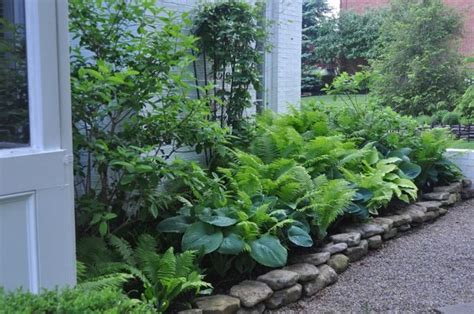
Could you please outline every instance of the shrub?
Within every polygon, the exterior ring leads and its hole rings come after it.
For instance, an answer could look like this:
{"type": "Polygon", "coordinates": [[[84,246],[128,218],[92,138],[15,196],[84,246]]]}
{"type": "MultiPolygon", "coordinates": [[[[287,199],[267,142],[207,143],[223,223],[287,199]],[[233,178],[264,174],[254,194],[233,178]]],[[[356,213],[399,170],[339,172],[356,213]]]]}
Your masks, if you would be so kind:
{"type": "Polygon", "coordinates": [[[432,124],[432,117],[431,117],[427,115],[420,115],[415,118],[417,122],[421,125],[428,125],[432,124]]]}
{"type": "Polygon", "coordinates": [[[470,120],[474,119],[474,85],[472,85],[468,87],[466,91],[461,98],[456,107],[456,110],[461,113],[464,117],[470,120]]]}
{"type": "Polygon", "coordinates": [[[108,313],[157,313],[153,306],[136,299],[130,299],[117,288],[105,288],[98,290],[90,290],[79,288],[61,290],[43,291],[39,294],[34,294],[22,291],[10,292],[8,293],[0,288],[0,307],[4,313],[108,313]]]}
{"type": "Polygon", "coordinates": [[[396,0],[392,3],[389,13],[382,26],[380,40],[382,48],[382,54],[372,63],[376,76],[372,88],[381,103],[405,114],[430,114],[442,109],[452,110],[463,90],[465,74],[462,65],[462,58],[456,48],[456,41],[460,38],[463,24],[459,15],[453,9],[443,5],[440,0],[424,1],[396,0]]]}
{"type": "Polygon", "coordinates": [[[455,112],[449,112],[445,114],[442,119],[442,124],[445,125],[456,125],[460,123],[460,119],[461,117],[459,113],[455,112]]]}
{"type": "Polygon", "coordinates": [[[434,113],[431,118],[431,124],[434,125],[441,125],[442,123],[443,117],[450,111],[444,110],[439,110],[434,113]]]}

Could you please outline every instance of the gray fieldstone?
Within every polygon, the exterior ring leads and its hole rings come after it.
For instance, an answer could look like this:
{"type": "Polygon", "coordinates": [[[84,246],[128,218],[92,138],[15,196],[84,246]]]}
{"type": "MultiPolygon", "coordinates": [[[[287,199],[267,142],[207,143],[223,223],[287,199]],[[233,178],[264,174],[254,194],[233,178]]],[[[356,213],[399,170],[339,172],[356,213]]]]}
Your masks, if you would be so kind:
{"type": "Polygon", "coordinates": [[[357,232],[353,232],[351,233],[342,233],[330,236],[329,239],[334,243],[345,243],[350,247],[359,245],[361,240],[361,234],[357,232]]]}
{"type": "Polygon", "coordinates": [[[331,254],[328,252],[319,252],[321,253],[316,253],[308,254],[292,257],[290,260],[291,263],[306,263],[311,264],[317,266],[323,264],[329,259],[331,254]]]}
{"type": "MultiPolygon", "coordinates": [[[[382,243],[383,243],[382,238],[380,235],[376,235],[376,236],[371,237],[367,239],[368,244],[368,248],[371,250],[377,249],[381,247],[382,243]]],[[[386,232],[385,232],[384,235],[388,233],[386,232]]],[[[395,229],[390,229],[393,230],[397,230],[395,229]]],[[[390,232],[389,230],[388,232],[390,232]]]]}
{"type": "Polygon", "coordinates": [[[281,269],[273,270],[265,274],[258,277],[257,280],[261,281],[267,284],[271,289],[275,290],[279,290],[295,285],[299,279],[299,275],[295,272],[290,271],[281,269]]]}
{"type": "Polygon", "coordinates": [[[410,217],[413,224],[414,223],[420,224],[424,222],[426,218],[425,217],[425,213],[421,208],[421,207],[410,206],[397,212],[398,214],[411,216],[410,217]]]}
{"type": "Polygon", "coordinates": [[[394,238],[397,234],[398,232],[397,228],[394,228],[389,231],[383,234],[383,236],[382,236],[384,241],[394,238]]]}
{"type": "Polygon", "coordinates": [[[474,188],[466,188],[468,189],[463,189],[463,191],[461,193],[461,198],[464,200],[466,200],[474,198],[474,188]]]}
{"type": "Polygon", "coordinates": [[[398,227],[402,225],[411,223],[412,221],[411,217],[410,216],[406,214],[401,214],[403,215],[394,215],[385,217],[383,218],[388,218],[392,220],[393,222],[393,227],[398,227]]]}
{"type": "Polygon", "coordinates": [[[396,229],[400,232],[405,232],[411,229],[411,225],[409,224],[405,224],[400,226],[396,229]]]}
{"type": "Polygon", "coordinates": [[[299,283],[293,286],[276,292],[267,300],[265,302],[266,307],[270,309],[275,309],[282,306],[295,302],[301,298],[302,294],[302,287],[299,283]]]}
{"type": "Polygon", "coordinates": [[[463,188],[466,188],[471,186],[472,185],[472,181],[469,179],[465,179],[467,178],[463,179],[462,178],[462,182],[461,180],[463,188]]]}
{"type": "Polygon", "coordinates": [[[250,308],[242,307],[238,310],[236,314],[260,314],[264,312],[265,310],[265,305],[264,303],[260,303],[250,308]]]}
{"type": "Polygon", "coordinates": [[[186,309],[188,310],[183,310],[176,313],[178,314],[201,314],[203,313],[202,309],[186,309]]]}
{"type": "Polygon", "coordinates": [[[349,263],[349,259],[346,255],[342,254],[337,254],[332,256],[330,256],[332,257],[328,260],[327,265],[334,269],[339,275],[341,273],[348,269],[349,263]]]}
{"type": "Polygon", "coordinates": [[[364,224],[359,224],[347,226],[343,228],[344,233],[345,232],[356,232],[361,234],[361,238],[367,238],[378,234],[382,234],[384,232],[384,228],[381,226],[377,224],[373,223],[362,223],[364,224]]]}
{"type": "Polygon", "coordinates": [[[230,295],[234,297],[239,298],[242,305],[246,307],[252,307],[261,302],[269,298],[273,293],[272,289],[265,283],[260,281],[246,280],[234,286],[230,289],[230,295]]]}
{"type": "Polygon", "coordinates": [[[392,228],[393,226],[393,220],[392,220],[388,218],[380,217],[378,217],[373,219],[373,223],[377,224],[383,227],[384,228],[384,232],[386,232],[392,228]]]}
{"type": "Polygon", "coordinates": [[[320,274],[315,280],[305,283],[303,289],[306,296],[310,296],[315,294],[327,286],[332,284],[336,282],[338,278],[337,274],[334,269],[327,265],[321,265],[319,268],[320,274]]]}
{"type": "Polygon", "coordinates": [[[232,314],[238,311],[240,307],[240,299],[226,295],[214,295],[212,296],[201,297],[194,300],[194,302],[197,308],[202,310],[202,314],[232,314]]]}
{"type": "Polygon", "coordinates": [[[301,263],[297,264],[293,264],[283,268],[285,270],[291,271],[297,273],[299,276],[299,282],[304,282],[308,281],[313,280],[319,275],[319,271],[317,267],[314,265],[306,263],[301,263]]]}
{"type": "Polygon", "coordinates": [[[453,193],[457,193],[461,192],[463,186],[461,182],[456,182],[446,186],[439,186],[434,188],[433,191],[434,192],[438,193],[441,192],[453,193]]]}
{"type": "Polygon", "coordinates": [[[331,243],[330,243],[326,245],[319,250],[322,252],[327,252],[331,254],[332,255],[343,251],[348,248],[348,247],[347,243],[342,242],[340,243],[335,243],[337,244],[331,243]]]}
{"type": "Polygon", "coordinates": [[[437,210],[442,206],[441,202],[435,201],[421,201],[423,202],[418,202],[414,204],[425,208],[426,208],[426,211],[430,211],[437,210]]]}
{"type": "Polygon", "coordinates": [[[439,211],[432,211],[427,213],[426,214],[426,221],[430,221],[436,219],[439,215],[439,211]]]}
{"type": "Polygon", "coordinates": [[[450,206],[454,204],[460,200],[461,198],[459,194],[457,193],[454,193],[450,194],[447,200],[445,200],[441,201],[442,206],[450,206]]]}
{"type": "Polygon", "coordinates": [[[367,255],[368,251],[368,241],[366,240],[362,240],[360,244],[358,246],[350,247],[343,253],[348,257],[350,262],[353,262],[358,260],[367,255]]]}
{"type": "Polygon", "coordinates": [[[445,215],[448,211],[448,210],[444,208],[441,208],[438,210],[440,216],[441,215],[445,215]]]}
{"type": "Polygon", "coordinates": [[[444,192],[433,192],[431,193],[427,193],[422,195],[423,199],[428,200],[442,201],[448,199],[450,195],[450,193],[444,192]]]}

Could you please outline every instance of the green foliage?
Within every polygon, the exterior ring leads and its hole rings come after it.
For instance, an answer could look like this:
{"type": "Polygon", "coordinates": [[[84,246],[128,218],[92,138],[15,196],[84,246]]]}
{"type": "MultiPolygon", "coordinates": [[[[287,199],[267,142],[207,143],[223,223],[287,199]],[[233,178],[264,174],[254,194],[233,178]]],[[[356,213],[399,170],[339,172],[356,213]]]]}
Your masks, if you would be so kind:
{"type": "Polygon", "coordinates": [[[446,110],[439,110],[434,113],[431,118],[431,124],[436,125],[441,125],[442,123],[443,117],[450,111],[446,110]]]}
{"type": "Polygon", "coordinates": [[[456,125],[460,123],[460,119],[461,117],[459,113],[455,112],[447,112],[442,119],[442,124],[445,125],[456,125]]]}
{"type": "Polygon", "coordinates": [[[424,1],[397,0],[393,2],[389,13],[382,26],[380,42],[382,48],[380,57],[372,64],[376,75],[372,88],[382,104],[390,106],[398,111],[415,115],[422,114],[429,114],[442,109],[452,110],[463,90],[465,74],[462,68],[462,59],[457,50],[456,41],[460,38],[463,23],[458,13],[445,5],[440,0],[424,1]]]}
{"type": "Polygon", "coordinates": [[[185,28],[191,25],[186,15],[178,15],[158,7],[154,1],[121,0],[117,1],[72,0],[70,4],[70,29],[74,45],[71,54],[72,108],[73,112],[77,219],[80,233],[103,235],[134,222],[155,218],[175,200],[173,194],[166,190],[158,188],[170,179],[183,174],[184,165],[179,161],[170,162],[178,151],[184,149],[200,151],[214,148],[225,142],[225,132],[218,124],[207,120],[210,114],[207,98],[194,99],[189,96],[198,88],[189,83],[188,66],[193,63],[196,38],[185,33],[185,28]]]}
{"type": "Polygon", "coordinates": [[[212,286],[204,281],[203,277],[195,264],[195,252],[189,251],[175,255],[173,247],[168,249],[162,254],[157,254],[158,246],[156,239],[147,234],[143,234],[138,237],[135,247],[125,240],[114,236],[110,236],[107,243],[98,238],[83,238],[78,246],[78,255],[90,268],[88,269],[89,275],[88,282],[80,284],[96,285],[106,278],[120,274],[126,274],[142,283],[140,289],[142,299],[149,304],[153,304],[160,313],[165,312],[173,301],[180,295],[189,291],[197,293],[203,288],[208,288],[212,286]],[[93,250],[99,246],[100,250],[93,250]]]}
{"type": "Polygon", "coordinates": [[[362,15],[357,14],[349,11],[341,13],[339,17],[331,18],[325,20],[320,24],[318,37],[313,42],[314,49],[312,58],[319,63],[331,64],[342,72],[345,71],[352,73],[359,71],[361,66],[368,66],[368,60],[378,57],[379,51],[377,42],[380,35],[380,28],[385,15],[383,11],[370,11],[362,15]]]}
{"type": "Polygon", "coordinates": [[[156,310],[151,305],[138,300],[129,298],[116,288],[106,288],[99,290],[90,290],[79,287],[72,289],[44,291],[39,294],[33,294],[19,290],[19,291],[7,293],[0,289],[0,307],[4,313],[19,313],[23,314],[32,313],[125,313],[156,313],[156,310]]]}
{"type": "Polygon", "coordinates": [[[420,136],[416,147],[413,153],[413,160],[422,167],[422,173],[416,179],[417,185],[422,188],[429,188],[438,185],[447,184],[457,180],[462,177],[461,172],[456,165],[455,165],[444,156],[447,147],[453,140],[453,136],[449,130],[439,128],[423,131],[420,136]]]}
{"type": "Polygon", "coordinates": [[[200,6],[194,18],[194,34],[198,37],[199,53],[203,59],[204,81],[212,83],[213,87],[211,91],[216,98],[210,103],[213,120],[220,121],[221,126],[229,126],[236,130],[240,130],[240,124],[244,118],[244,111],[252,106],[252,100],[249,90],[252,86],[256,91],[261,90],[260,71],[260,65],[263,61],[263,52],[266,48],[267,26],[263,19],[263,2],[257,2],[254,6],[244,1],[233,1],[221,1],[214,3],[205,3],[200,6]]]}
{"type": "Polygon", "coordinates": [[[474,85],[472,85],[468,87],[466,91],[461,98],[456,107],[456,111],[460,112],[462,115],[471,121],[474,119],[474,85]]]}
{"type": "Polygon", "coordinates": [[[418,123],[423,126],[432,124],[432,117],[431,117],[427,115],[420,115],[415,118],[418,123]]]}

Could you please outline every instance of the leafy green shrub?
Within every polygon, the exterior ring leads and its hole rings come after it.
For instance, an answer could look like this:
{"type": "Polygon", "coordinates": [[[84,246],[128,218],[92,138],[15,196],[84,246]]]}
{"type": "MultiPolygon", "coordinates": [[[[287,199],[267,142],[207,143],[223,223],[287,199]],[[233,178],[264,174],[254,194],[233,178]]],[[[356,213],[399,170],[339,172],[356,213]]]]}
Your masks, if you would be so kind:
{"type": "Polygon", "coordinates": [[[159,313],[165,312],[178,296],[188,291],[196,293],[203,288],[208,288],[212,286],[203,280],[203,276],[195,264],[195,253],[189,250],[175,255],[173,247],[169,248],[162,254],[157,254],[158,244],[154,237],[147,234],[142,234],[137,239],[135,248],[127,241],[112,235],[108,237],[108,243],[100,238],[83,238],[78,245],[78,256],[85,263],[88,277],[86,283],[80,284],[93,286],[101,283],[101,281],[117,274],[126,274],[140,282],[139,290],[143,299],[155,306],[159,313]]]}
{"type": "Polygon", "coordinates": [[[444,110],[439,110],[434,113],[431,118],[431,124],[434,125],[441,125],[444,117],[450,111],[444,110]]]}
{"type": "Polygon", "coordinates": [[[445,125],[455,125],[459,124],[460,120],[461,117],[459,113],[455,112],[447,112],[442,119],[442,124],[445,125]]]}
{"type": "Polygon", "coordinates": [[[372,88],[381,103],[391,107],[400,112],[416,115],[421,114],[430,114],[442,109],[452,110],[463,90],[465,74],[462,65],[462,58],[456,48],[456,40],[461,37],[463,24],[459,14],[439,0],[422,1],[398,0],[392,2],[389,13],[382,24],[380,42],[382,47],[380,56],[372,64],[376,76],[372,88]]]}
{"type": "Polygon", "coordinates": [[[467,89],[465,93],[464,93],[456,107],[456,110],[462,114],[465,117],[471,121],[474,117],[474,85],[470,85],[467,89]]]}
{"type": "Polygon", "coordinates": [[[431,117],[427,115],[420,115],[415,118],[418,123],[423,126],[426,125],[430,125],[432,122],[432,117],[431,117]]]}
{"type": "Polygon", "coordinates": [[[172,177],[183,176],[181,162],[170,162],[179,150],[186,148],[200,152],[204,149],[213,149],[226,141],[226,131],[217,124],[208,120],[210,113],[207,98],[193,99],[190,95],[198,89],[205,96],[204,89],[193,85],[188,70],[194,59],[192,52],[196,50],[195,37],[185,34],[186,27],[191,25],[186,15],[179,16],[156,5],[153,1],[73,0],[70,4],[70,28],[74,44],[71,55],[72,107],[73,112],[77,222],[79,235],[85,234],[102,235],[136,222],[155,218],[175,200],[175,195],[161,188],[172,177]]]}
{"type": "Polygon", "coordinates": [[[117,288],[105,288],[98,290],[90,290],[77,287],[79,288],[61,290],[43,291],[39,294],[34,294],[22,291],[10,292],[8,293],[0,289],[0,304],[1,312],[6,313],[87,313],[157,313],[153,306],[136,299],[130,299],[117,288]]]}

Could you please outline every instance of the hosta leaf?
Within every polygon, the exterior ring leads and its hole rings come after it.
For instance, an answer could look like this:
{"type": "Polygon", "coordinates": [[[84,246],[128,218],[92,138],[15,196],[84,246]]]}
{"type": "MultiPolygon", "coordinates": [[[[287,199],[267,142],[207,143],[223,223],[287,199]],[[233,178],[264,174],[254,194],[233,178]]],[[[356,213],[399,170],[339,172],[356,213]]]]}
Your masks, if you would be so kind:
{"type": "Polygon", "coordinates": [[[233,225],[237,222],[237,219],[232,218],[224,216],[215,216],[199,215],[199,219],[202,221],[215,226],[223,227],[227,227],[233,225]]]}
{"type": "Polygon", "coordinates": [[[245,244],[245,243],[241,236],[234,233],[231,233],[225,237],[224,238],[218,250],[219,253],[223,254],[236,255],[242,252],[244,248],[245,244]]]}
{"type": "Polygon", "coordinates": [[[269,267],[281,267],[285,265],[287,261],[287,252],[286,248],[282,246],[278,238],[267,234],[256,240],[251,243],[251,250],[250,254],[253,259],[262,265],[269,267]]]}
{"type": "Polygon", "coordinates": [[[184,251],[189,250],[199,250],[203,249],[204,253],[207,254],[212,252],[218,249],[221,244],[223,240],[223,236],[222,232],[211,225],[201,222],[196,222],[188,228],[183,236],[182,241],[182,248],[184,251]]]}
{"type": "Polygon", "coordinates": [[[296,226],[291,226],[288,230],[288,239],[294,244],[298,246],[305,247],[310,247],[313,245],[313,241],[310,235],[304,230],[303,229],[296,226]]]}
{"type": "Polygon", "coordinates": [[[412,180],[419,176],[422,170],[420,166],[416,164],[409,162],[403,161],[399,166],[400,169],[406,177],[412,180]]]}
{"type": "Polygon", "coordinates": [[[191,225],[192,221],[192,217],[182,216],[174,216],[176,217],[172,217],[162,220],[157,226],[158,231],[168,233],[181,233],[185,232],[187,228],[191,225]]]}
{"type": "Polygon", "coordinates": [[[369,218],[369,211],[367,207],[363,205],[355,203],[353,203],[344,209],[345,213],[351,215],[355,216],[357,219],[361,220],[365,220],[369,218]]]}

